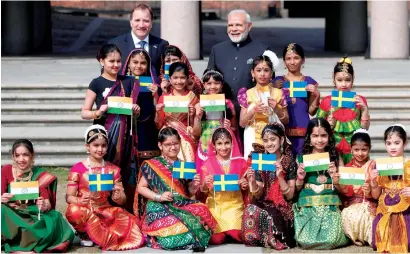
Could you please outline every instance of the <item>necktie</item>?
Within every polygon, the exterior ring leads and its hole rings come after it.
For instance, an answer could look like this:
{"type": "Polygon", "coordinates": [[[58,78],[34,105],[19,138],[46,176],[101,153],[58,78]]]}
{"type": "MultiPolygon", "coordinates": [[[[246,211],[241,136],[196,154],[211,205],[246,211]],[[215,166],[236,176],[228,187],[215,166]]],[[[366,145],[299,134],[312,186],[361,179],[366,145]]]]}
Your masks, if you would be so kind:
{"type": "Polygon", "coordinates": [[[147,50],[145,48],[145,45],[148,43],[145,41],[140,41],[139,44],[141,49],[147,50]]]}

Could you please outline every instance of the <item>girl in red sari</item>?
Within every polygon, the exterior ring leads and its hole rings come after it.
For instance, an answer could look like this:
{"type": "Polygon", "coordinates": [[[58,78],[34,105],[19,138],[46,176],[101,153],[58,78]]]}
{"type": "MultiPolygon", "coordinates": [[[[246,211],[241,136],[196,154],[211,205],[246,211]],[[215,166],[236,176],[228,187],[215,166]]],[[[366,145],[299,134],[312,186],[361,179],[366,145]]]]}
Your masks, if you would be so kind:
{"type": "Polygon", "coordinates": [[[195,160],[196,142],[193,133],[193,129],[195,110],[194,105],[199,101],[197,96],[191,91],[187,89],[189,73],[188,66],[181,62],[172,63],[169,69],[170,81],[171,85],[170,92],[165,94],[160,97],[156,106],[156,112],[155,122],[158,129],[161,129],[165,127],[171,127],[177,130],[181,137],[181,149],[178,155],[179,160],[194,162],[195,160]],[[172,113],[164,112],[164,96],[187,96],[189,99],[189,113],[172,113]]]}
{"type": "Polygon", "coordinates": [[[198,96],[200,95],[203,89],[202,83],[200,79],[196,76],[188,59],[182,51],[178,47],[173,45],[170,45],[165,48],[164,54],[162,56],[162,63],[160,71],[161,87],[162,91],[168,94],[170,86],[170,82],[165,77],[165,65],[170,65],[176,62],[181,62],[187,65],[189,72],[188,85],[188,89],[193,92],[198,96]]]}
{"type": "Polygon", "coordinates": [[[103,126],[99,125],[94,125],[87,129],[85,136],[86,148],[89,154],[88,158],[74,165],[69,172],[66,196],[66,200],[69,205],[66,212],[66,218],[78,232],[83,240],[80,242],[84,246],[92,246],[93,242],[101,247],[103,251],[108,250],[113,251],[135,249],[140,247],[145,242],[138,227],[138,222],[137,218],[118,206],[124,205],[126,199],[121,180],[120,168],[109,162],[105,162],[103,158],[107,151],[107,132],[103,126]],[[103,191],[91,192],[89,189],[89,183],[88,178],[89,174],[113,174],[114,178],[114,187],[112,191],[103,191]],[[113,202],[116,206],[111,205],[113,202]]]}
{"type": "Polygon", "coordinates": [[[208,160],[205,162],[200,171],[202,184],[201,189],[202,194],[206,200],[206,204],[216,220],[218,224],[212,237],[210,243],[216,245],[221,244],[225,242],[227,235],[238,242],[242,242],[241,231],[241,225],[244,208],[247,203],[247,193],[249,185],[245,177],[247,169],[247,163],[240,152],[236,139],[233,133],[230,129],[221,128],[217,128],[214,132],[208,146],[208,160]],[[213,192],[214,175],[224,175],[226,174],[237,174],[240,180],[238,182],[241,190],[233,192],[213,192]]]}

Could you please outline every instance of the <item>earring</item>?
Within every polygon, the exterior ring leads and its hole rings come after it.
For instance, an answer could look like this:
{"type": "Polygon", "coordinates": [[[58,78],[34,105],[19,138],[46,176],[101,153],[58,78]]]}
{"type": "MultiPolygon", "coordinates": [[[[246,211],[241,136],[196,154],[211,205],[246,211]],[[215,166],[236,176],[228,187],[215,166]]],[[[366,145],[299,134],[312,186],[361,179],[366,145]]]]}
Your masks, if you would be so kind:
{"type": "Polygon", "coordinates": [[[304,64],[302,64],[302,70],[304,68],[304,64]]]}
{"type": "Polygon", "coordinates": [[[85,152],[88,154],[91,152],[88,150],[85,152]]]}
{"type": "Polygon", "coordinates": [[[130,69],[129,68],[127,74],[129,77],[131,73],[130,69]]]}
{"type": "Polygon", "coordinates": [[[253,76],[252,78],[252,82],[255,82],[255,78],[253,76]]]}

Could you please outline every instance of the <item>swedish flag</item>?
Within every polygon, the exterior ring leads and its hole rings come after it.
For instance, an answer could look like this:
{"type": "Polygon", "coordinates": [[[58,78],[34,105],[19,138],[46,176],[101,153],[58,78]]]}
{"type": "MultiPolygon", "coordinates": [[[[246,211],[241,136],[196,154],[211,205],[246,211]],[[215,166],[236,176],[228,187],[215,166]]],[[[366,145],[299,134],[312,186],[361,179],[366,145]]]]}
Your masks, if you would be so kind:
{"type": "Polygon", "coordinates": [[[276,171],[276,164],[275,166],[276,160],[276,155],[274,154],[268,154],[256,153],[252,153],[252,168],[253,170],[262,171],[276,171]]]}
{"type": "Polygon", "coordinates": [[[287,88],[289,91],[289,97],[293,97],[295,98],[297,97],[302,98],[306,98],[307,96],[306,86],[308,85],[306,81],[290,81],[286,82],[285,83],[283,87],[283,88],[287,88]]]}
{"type": "Polygon", "coordinates": [[[214,189],[216,192],[227,191],[238,191],[239,189],[239,183],[238,185],[239,176],[236,174],[227,174],[225,175],[214,175],[214,189]]]}
{"type": "Polygon", "coordinates": [[[169,80],[169,69],[170,65],[169,64],[165,64],[164,67],[164,76],[166,80],[169,80]]]}
{"type": "Polygon", "coordinates": [[[102,191],[110,191],[113,189],[114,185],[114,181],[113,174],[91,174],[88,176],[89,184],[89,189],[91,192],[102,191]]]}
{"type": "Polygon", "coordinates": [[[356,93],[357,92],[332,90],[331,96],[331,106],[334,107],[353,108],[357,107],[356,106],[355,97],[356,93]]]}
{"type": "Polygon", "coordinates": [[[138,79],[140,83],[140,92],[150,92],[150,89],[149,91],[148,86],[153,84],[153,82],[152,77],[148,76],[139,76],[135,78],[138,79]]]}
{"type": "Polygon", "coordinates": [[[173,178],[182,179],[193,179],[196,174],[196,166],[194,162],[184,162],[177,160],[176,162],[175,160],[173,167],[172,176],[173,178]]]}

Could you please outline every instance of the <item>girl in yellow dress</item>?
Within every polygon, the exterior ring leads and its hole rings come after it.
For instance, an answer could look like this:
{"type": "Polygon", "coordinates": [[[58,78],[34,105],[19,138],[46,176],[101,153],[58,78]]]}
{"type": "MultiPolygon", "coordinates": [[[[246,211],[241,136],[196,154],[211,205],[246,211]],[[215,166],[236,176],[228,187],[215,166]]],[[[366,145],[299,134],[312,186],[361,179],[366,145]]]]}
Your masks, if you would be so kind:
{"type": "MultiPolygon", "coordinates": [[[[373,198],[378,199],[379,201],[373,226],[373,248],[379,252],[407,253],[410,239],[408,230],[410,227],[410,159],[404,163],[404,174],[392,176],[379,176],[377,169],[373,169],[371,173],[371,191],[373,198]]],[[[384,137],[386,149],[390,157],[397,157],[404,156],[404,149],[407,144],[407,135],[404,126],[396,123],[385,130],[384,137]]]]}
{"type": "Polygon", "coordinates": [[[273,65],[270,58],[267,56],[264,55],[254,58],[251,73],[256,86],[248,90],[244,88],[240,89],[238,93],[238,101],[241,107],[240,120],[240,127],[245,128],[244,135],[244,155],[247,157],[252,150],[252,144],[255,143],[263,145],[261,134],[264,127],[269,123],[277,122],[286,125],[289,120],[286,101],[281,89],[274,88],[271,82],[272,78],[274,75],[273,65]]]}
{"type": "Polygon", "coordinates": [[[218,224],[210,240],[210,244],[216,245],[225,242],[227,235],[238,242],[242,242],[241,231],[241,225],[245,204],[247,201],[247,193],[249,186],[245,176],[247,169],[247,163],[240,152],[234,135],[230,129],[218,128],[214,131],[208,147],[208,159],[201,168],[201,191],[208,207],[218,224]],[[236,174],[240,177],[238,183],[240,187],[241,191],[229,191],[213,192],[214,175],[224,175],[226,174],[236,174]]]}

